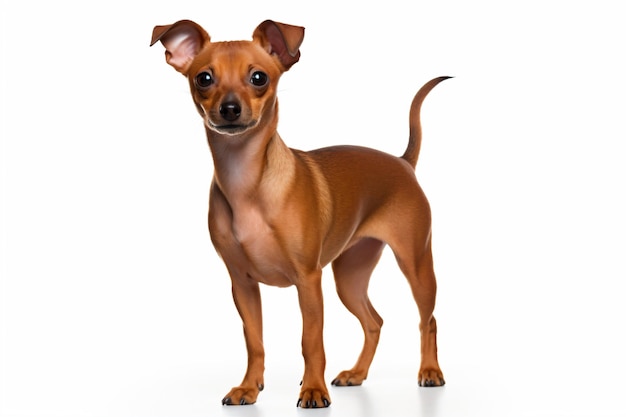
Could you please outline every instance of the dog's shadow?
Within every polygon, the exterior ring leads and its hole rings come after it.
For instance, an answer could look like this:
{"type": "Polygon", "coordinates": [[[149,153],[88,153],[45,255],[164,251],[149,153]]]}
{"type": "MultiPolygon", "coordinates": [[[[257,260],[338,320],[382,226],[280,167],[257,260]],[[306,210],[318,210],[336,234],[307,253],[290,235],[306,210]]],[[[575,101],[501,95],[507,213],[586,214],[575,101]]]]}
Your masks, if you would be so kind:
{"type": "Polygon", "coordinates": [[[415,387],[411,391],[403,385],[393,384],[375,384],[354,387],[332,387],[330,394],[334,401],[329,410],[333,408],[345,410],[350,410],[348,414],[363,417],[379,417],[409,410],[421,410],[420,415],[427,416],[439,415],[439,404],[446,387],[430,388],[423,388],[415,387]]]}

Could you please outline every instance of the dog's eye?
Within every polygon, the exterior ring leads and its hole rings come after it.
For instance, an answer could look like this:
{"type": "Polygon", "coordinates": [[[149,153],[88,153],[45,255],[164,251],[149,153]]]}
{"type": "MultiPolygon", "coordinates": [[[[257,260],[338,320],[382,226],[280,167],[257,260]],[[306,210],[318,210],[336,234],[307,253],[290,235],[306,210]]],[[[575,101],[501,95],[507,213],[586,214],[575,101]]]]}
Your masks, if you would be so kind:
{"type": "Polygon", "coordinates": [[[250,82],[255,86],[260,87],[261,87],[267,84],[268,80],[268,75],[263,72],[259,71],[255,71],[251,76],[250,82]]]}
{"type": "Polygon", "coordinates": [[[206,72],[201,72],[201,73],[197,75],[195,81],[196,81],[196,85],[201,88],[206,88],[213,84],[214,80],[210,73],[206,72]]]}

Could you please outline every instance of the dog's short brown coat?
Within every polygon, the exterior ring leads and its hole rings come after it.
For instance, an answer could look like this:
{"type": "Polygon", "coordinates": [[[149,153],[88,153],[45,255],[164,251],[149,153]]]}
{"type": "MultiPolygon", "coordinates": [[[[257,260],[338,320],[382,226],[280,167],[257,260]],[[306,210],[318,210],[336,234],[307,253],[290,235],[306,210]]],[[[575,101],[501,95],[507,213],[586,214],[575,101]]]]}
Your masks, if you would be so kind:
{"type": "Polygon", "coordinates": [[[444,380],[437,360],[436,323],[433,315],[436,287],[431,250],[431,224],[429,204],[414,175],[421,141],[420,110],[422,102],[432,88],[447,77],[439,77],[425,84],[416,95],[411,106],[409,144],[403,156],[397,157],[372,149],[353,146],[337,146],[305,152],[288,148],[277,133],[278,107],[276,92],[280,76],[299,60],[304,28],[271,21],[262,22],[254,31],[252,41],[211,42],[208,33],[193,21],[183,20],[170,25],[154,27],[152,44],[161,41],[165,48],[167,62],[188,78],[194,103],[203,119],[215,169],[210,195],[209,226],[211,237],[231,276],[234,301],[243,321],[248,357],[248,368],[241,384],[235,387],[224,397],[223,404],[252,404],[264,386],[264,354],[259,283],[283,287],[296,285],[303,321],[302,349],[305,365],[298,405],[307,408],[329,406],[330,399],[324,376],[322,268],[331,262],[340,299],[361,323],[365,336],[363,349],[354,367],[339,374],[331,383],[336,386],[359,385],[365,380],[376,349],[383,320],[371,305],[367,292],[370,277],[385,245],[389,245],[410,285],[420,313],[421,359],[418,381],[421,386],[443,386],[444,380]]]}

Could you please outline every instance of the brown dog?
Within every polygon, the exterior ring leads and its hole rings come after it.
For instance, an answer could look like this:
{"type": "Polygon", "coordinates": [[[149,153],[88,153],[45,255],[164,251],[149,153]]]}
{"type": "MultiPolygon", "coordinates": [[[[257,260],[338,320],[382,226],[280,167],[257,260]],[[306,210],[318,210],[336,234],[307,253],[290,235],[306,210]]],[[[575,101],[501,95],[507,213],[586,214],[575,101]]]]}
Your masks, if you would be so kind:
{"type": "Polygon", "coordinates": [[[414,172],[421,142],[420,109],[423,100],[432,88],[447,77],[433,79],[421,88],[411,104],[409,145],[401,158],[371,149],[352,146],[339,146],[304,152],[288,148],[277,133],[278,107],[276,92],[280,76],[299,60],[305,28],[269,21],[262,22],[254,31],[252,41],[211,42],[208,34],[196,23],[187,20],[153,28],[152,45],[160,40],[165,48],[167,62],[188,78],[193,100],[204,122],[215,169],[210,196],[209,227],[212,240],[231,276],[234,301],[242,319],[248,355],[248,368],[242,382],[224,397],[223,404],[253,404],[264,385],[264,349],[262,339],[262,314],[259,283],[282,287],[296,285],[303,321],[302,349],[305,365],[298,405],[305,408],[329,406],[330,399],[324,376],[322,268],[331,262],[340,299],[361,323],[365,336],[363,349],[354,367],[339,374],[331,384],[338,386],[359,385],[365,380],[376,349],[383,321],[371,304],[367,292],[370,277],[386,243],[393,250],[401,270],[409,281],[421,317],[421,364],[417,380],[420,386],[439,386],[445,383],[437,359],[436,324],[433,314],[436,290],[431,251],[431,233],[429,204],[416,179],[414,172]]]}

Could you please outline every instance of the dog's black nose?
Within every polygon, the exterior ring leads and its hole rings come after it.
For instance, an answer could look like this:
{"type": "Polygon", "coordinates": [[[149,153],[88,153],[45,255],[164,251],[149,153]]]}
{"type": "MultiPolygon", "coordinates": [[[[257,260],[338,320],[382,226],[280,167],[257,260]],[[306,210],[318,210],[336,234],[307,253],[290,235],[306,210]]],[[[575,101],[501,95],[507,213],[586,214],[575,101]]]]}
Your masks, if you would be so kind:
{"type": "Polygon", "coordinates": [[[233,101],[229,101],[221,104],[219,110],[222,117],[227,121],[231,122],[236,120],[240,116],[241,112],[241,107],[239,103],[233,101]]]}

